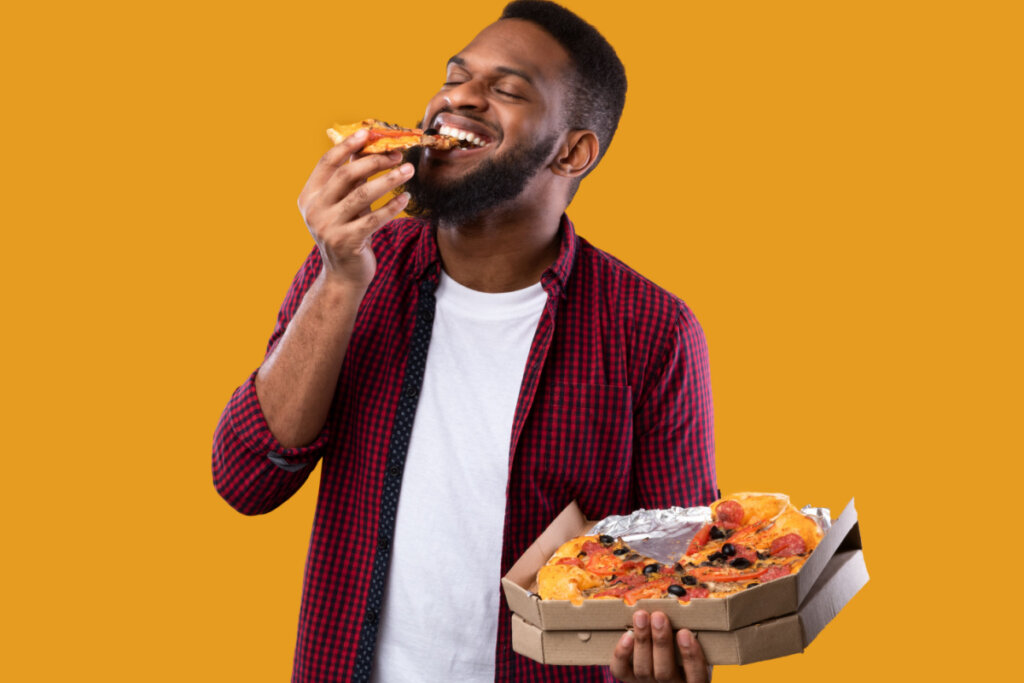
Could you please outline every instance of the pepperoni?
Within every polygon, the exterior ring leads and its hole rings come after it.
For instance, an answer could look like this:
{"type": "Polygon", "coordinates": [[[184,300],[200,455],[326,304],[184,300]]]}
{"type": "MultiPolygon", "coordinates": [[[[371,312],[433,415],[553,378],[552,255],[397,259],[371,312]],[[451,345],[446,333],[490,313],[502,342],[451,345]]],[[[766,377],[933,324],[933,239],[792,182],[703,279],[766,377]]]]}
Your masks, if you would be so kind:
{"type": "Polygon", "coordinates": [[[631,587],[635,587],[648,582],[645,576],[641,574],[626,574],[619,577],[619,581],[631,587]]]}
{"type": "Polygon", "coordinates": [[[708,597],[709,593],[709,589],[702,587],[696,587],[688,589],[687,593],[689,598],[704,598],[708,597]]]}
{"type": "Polygon", "coordinates": [[[587,541],[581,546],[581,551],[591,555],[606,554],[612,551],[602,545],[593,541],[587,541]]]}
{"type": "Polygon", "coordinates": [[[621,597],[631,590],[631,587],[627,585],[622,585],[601,590],[601,591],[594,593],[592,597],[598,598],[603,597],[621,597]]]}
{"type": "Polygon", "coordinates": [[[769,550],[769,554],[774,557],[788,557],[805,554],[807,550],[806,544],[801,536],[795,533],[791,533],[777,538],[772,542],[769,550]]]}
{"type": "Polygon", "coordinates": [[[629,591],[622,597],[625,603],[632,606],[637,600],[647,598],[656,598],[663,597],[672,581],[670,578],[666,578],[647,581],[629,591]]]}
{"type": "Polygon", "coordinates": [[[728,559],[730,562],[738,558],[742,558],[753,564],[758,560],[756,550],[746,545],[736,545],[734,555],[728,559]]]}
{"type": "Polygon", "coordinates": [[[745,513],[742,505],[735,501],[731,500],[726,500],[717,506],[715,513],[718,520],[723,523],[733,524],[738,525],[742,523],[745,513]]]}
{"type": "Polygon", "coordinates": [[[765,571],[758,579],[762,582],[766,582],[791,574],[791,565],[774,565],[765,571]]]}
{"type": "Polygon", "coordinates": [[[560,565],[572,565],[576,566],[581,567],[582,565],[580,558],[574,557],[564,557],[557,560],[555,564],[560,565]]]}

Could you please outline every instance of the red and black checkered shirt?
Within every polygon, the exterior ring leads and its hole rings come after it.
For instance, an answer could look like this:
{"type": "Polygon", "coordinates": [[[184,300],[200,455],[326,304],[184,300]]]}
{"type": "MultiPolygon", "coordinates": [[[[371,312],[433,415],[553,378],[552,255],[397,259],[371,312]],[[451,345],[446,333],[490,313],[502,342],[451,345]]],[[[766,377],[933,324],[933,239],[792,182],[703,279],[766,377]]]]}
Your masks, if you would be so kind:
{"type": "MultiPolygon", "coordinates": [[[[682,302],[576,235],[570,222],[563,217],[560,256],[541,278],[548,297],[526,363],[512,431],[500,571],[502,575],[572,499],[591,520],[644,508],[703,505],[717,498],[710,390],[705,338],[694,316],[682,302]]],[[[432,229],[420,221],[399,218],[374,235],[377,272],[361,304],[327,422],[316,442],[302,448],[286,449],[271,434],[257,399],[252,377],[235,391],[217,426],[213,454],[213,479],[218,492],[236,509],[247,514],[267,513],[291,497],[322,458],[321,484],[306,570],[293,675],[295,681],[357,681],[369,678],[405,456],[433,319],[433,291],[439,279],[440,261],[432,229]]],[[[612,681],[604,668],[543,666],[512,652],[509,611],[502,600],[498,632],[495,681],[612,681]]],[[[273,349],[323,265],[315,248],[292,282],[267,349],[273,349]]]]}

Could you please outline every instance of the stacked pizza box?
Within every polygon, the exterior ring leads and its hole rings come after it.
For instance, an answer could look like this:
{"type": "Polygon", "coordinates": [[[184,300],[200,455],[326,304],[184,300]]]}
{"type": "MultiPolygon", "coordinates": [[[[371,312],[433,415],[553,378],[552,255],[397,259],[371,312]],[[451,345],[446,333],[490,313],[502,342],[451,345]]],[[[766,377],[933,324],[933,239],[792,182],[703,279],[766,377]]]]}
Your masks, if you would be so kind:
{"type": "Polygon", "coordinates": [[[536,573],[565,541],[588,532],[594,523],[586,520],[575,503],[570,504],[520,558],[501,581],[512,616],[513,649],[520,654],[546,664],[575,665],[608,665],[621,634],[631,626],[633,610],[663,611],[676,629],[685,627],[694,631],[710,664],[744,664],[802,652],[868,580],[855,507],[852,499],[830,528],[800,572],[718,599],[701,599],[682,604],[674,599],[640,600],[632,607],[619,600],[586,600],[579,607],[563,600],[541,600],[536,592],[536,573]]]}

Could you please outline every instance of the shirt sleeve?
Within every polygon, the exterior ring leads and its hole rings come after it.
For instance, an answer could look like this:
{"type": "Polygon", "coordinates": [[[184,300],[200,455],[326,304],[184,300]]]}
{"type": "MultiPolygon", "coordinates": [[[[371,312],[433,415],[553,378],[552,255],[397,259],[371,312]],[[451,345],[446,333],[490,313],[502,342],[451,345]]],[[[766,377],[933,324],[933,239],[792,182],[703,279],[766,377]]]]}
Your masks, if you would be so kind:
{"type": "Polygon", "coordinates": [[[709,504],[718,497],[714,448],[712,399],[707,347],[703,331],[693,314],[680,302],[676,324],[665,337],[665,344],[656,356],[658,360],[639,400],[634,418],[634,475],[635,497],[640,507],[651,509],[679,506],[689,507],[709,504]]]}
{"type": "MultiPolygon", "coordinates": [[[[329,420],[314,442],[303,447],[287,448],[278,442],[269,429],[255,390],[255,371],[243,385],[236,389],[222,414],[214,435],[212,466],[214,486],[220,495],[235,509],[245,514],[263,514],[279,506],[300,488],[314,468],[329,438],[329,420]]],[[[305,294],[316,278],[322,266],[318,252],[315,248],[295,277],[280,310],[276,325],[267,347],[266,355],[272,351],[295,313],[305,294]]]]}

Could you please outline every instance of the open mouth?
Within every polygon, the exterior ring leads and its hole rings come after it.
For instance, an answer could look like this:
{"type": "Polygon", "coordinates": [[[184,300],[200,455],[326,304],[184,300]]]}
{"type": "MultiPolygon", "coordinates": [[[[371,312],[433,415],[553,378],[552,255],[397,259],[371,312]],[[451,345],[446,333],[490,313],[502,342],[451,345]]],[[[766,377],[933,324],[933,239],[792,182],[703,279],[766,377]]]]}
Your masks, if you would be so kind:
{"type": "Polygon", "coordinates": [[[442,124],[438,129],[440,134],[453,137],[465,142],[467,146],[478,147],[483,147],[493,142],[488,137],[450,125],[442,124]]]}

